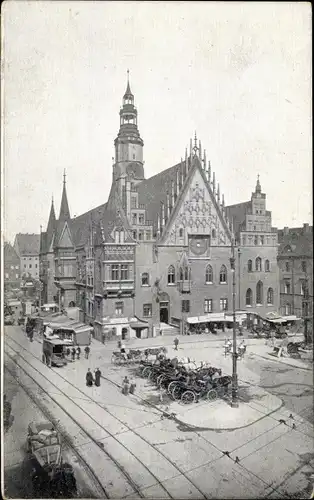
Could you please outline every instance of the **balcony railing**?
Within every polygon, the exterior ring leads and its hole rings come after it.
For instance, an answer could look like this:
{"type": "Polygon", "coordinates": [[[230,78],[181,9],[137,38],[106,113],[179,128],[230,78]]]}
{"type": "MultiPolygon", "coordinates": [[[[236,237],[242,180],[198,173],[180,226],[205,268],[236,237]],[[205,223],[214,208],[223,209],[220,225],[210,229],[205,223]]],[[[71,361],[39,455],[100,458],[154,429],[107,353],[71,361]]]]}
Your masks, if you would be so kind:
{"type": "Polygon", "coordinates": [[[191,289],[191,281],[189,280],[178,281],[178,289],[180,293],[190,293],[191,289]]]}
{"type": "Polygon", "coordinates": [[[118,290],[125,291],[133,291],[135,287],[134,280],[132,279],[130,280],[125,280],[121,281],[109,280],[103,282],[103,289],[106,291],[120,291],[118,290]]]}

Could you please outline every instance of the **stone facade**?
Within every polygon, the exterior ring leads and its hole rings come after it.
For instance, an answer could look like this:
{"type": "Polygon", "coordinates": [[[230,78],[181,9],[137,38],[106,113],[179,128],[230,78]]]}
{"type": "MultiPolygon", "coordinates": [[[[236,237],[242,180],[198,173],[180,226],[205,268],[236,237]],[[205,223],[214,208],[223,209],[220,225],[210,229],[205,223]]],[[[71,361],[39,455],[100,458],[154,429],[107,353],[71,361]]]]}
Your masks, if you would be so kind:
{"type": "Polygon", "coordinates": [[[31,277],[39,280],[39,262],[40,240],[40,235],[36,234],[18,233],[15,238],[14,244],[14,248],[16,252],[20,259],[20,265],[21,273],[22,277],[31,277]]]}
{"type": "Polygon", "coordinates": [[[299,228],[286,228],[278,231],[279,241],[278,263],[280,279],[280,312],[284,315],[296,315],[303,318],[307,317],[312,318],[313,311],[312,307],[313,303],[313,228],[306,224],[299,228]]]}
{"type": "Polygon", "coordinates": [[[271,213],[266,210],[266,196],[261,190],[259,180],[250,201],[225,208],[225,201],[200,141],[195,137],[179,163],[150,178],[145,180],[143,156],[143,142],[138,130],[138,115],[128,81],[120,112],[120,127],[115,143],[115,156],[112,168],[112,185],[107,203],[73,219],[70,218],[64,181],[59,220],[50,214],[47,230],[42,236],[41,260],[43,265],[53,255],[54,275],[53,282],[43,273],[48,298],[56,287],[61,294],[64,306],[74,301],[80,308],[85,322],[94,324],[96,338],[119,336],[126,338],[132,336],[142,337],[157,334],[161,324],[173,324],[184,330],[188,318],[232,311],[232,281],[231,256],[235,247],[237,280],[236,305],[238,309],[259,312],[262,316],[279,308],[278,270],[276,265],[277,253],[277,233],[271,226],[271,213]],[[248,303],[247,289],[253,291],[248,303]],[[250,259],[253,267],[248,269],[250,259]]]}

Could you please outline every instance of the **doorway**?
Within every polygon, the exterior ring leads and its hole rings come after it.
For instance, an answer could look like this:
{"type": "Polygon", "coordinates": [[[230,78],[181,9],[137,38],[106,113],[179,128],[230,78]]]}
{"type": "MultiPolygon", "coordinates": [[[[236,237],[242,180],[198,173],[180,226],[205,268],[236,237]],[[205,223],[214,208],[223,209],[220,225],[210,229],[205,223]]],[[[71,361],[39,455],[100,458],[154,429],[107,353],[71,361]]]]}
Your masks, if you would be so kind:
{"type": "Polygon", "coordinates": [[[160,322],[168,324],[169,320],[169,302],[160,302],[160,322]]]}
{"type": "Polygon", "coordinates": [[[128,333],[128,328],[122,328],[122,334],[121,332],[122,340],[125,340],[128,333]]]}

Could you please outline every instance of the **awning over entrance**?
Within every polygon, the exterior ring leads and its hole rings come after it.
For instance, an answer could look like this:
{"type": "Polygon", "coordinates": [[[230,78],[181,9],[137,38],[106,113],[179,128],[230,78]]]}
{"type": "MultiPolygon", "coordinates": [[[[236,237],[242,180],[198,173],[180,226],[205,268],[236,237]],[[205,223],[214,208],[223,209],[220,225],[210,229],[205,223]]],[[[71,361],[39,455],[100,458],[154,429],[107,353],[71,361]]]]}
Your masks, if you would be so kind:
{"type": "Polygon", "coordinates": [[[142,321],[138,319],[136,321],[132,322],[130,322],[130,327],[134,329],[144,329],[149,327],[147,326],[149,326],[147,322],[142,321]]]}

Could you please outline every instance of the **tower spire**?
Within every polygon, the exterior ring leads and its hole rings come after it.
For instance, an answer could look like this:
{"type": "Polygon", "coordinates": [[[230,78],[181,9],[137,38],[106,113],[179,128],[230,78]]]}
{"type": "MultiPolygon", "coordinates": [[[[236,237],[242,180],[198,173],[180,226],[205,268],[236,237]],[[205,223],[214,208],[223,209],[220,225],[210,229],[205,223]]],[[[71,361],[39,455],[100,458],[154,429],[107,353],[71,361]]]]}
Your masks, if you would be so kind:
{"type": "Polygon", "coordinates": [[[124,95],[124,97],[129,96],[133,96],[133,95],[130,88],[129,75],[129,69],[127,69],[127,84],[126,91],[124,95]]]}
{"type": "Polygon", "coordinates": [[[259,178],[260,176],[258,173],[257,177],[257,181],[255,191],[257,193],[261,193],[261,186],[259,178]]]}

